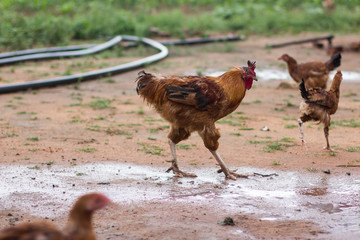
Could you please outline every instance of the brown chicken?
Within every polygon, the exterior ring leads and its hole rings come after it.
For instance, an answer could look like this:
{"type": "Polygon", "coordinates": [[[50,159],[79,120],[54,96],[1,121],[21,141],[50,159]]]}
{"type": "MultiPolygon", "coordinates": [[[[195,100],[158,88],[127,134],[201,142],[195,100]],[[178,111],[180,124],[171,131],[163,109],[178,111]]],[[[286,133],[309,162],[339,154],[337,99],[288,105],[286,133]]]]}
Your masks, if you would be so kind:
{"type": "Polygon", "coordinates": [[[215,122],[234,111],[239,105],[244,97],[247,90],[251,88],[253,80],[257,80],[255,70],[255,62],[248,61],[248,66],[234,68],[218,77],[202,76],[175,76],[163,77],[147,73],[140,71],[137,80],[137,93],[143,97],[149,104],[153,105],[156,111],[166,120],[170,123],[171,127],[168,135],[170,148],[172,155],[172,165],[167,172],[172,170],[176,176],[192,177],[196,177],[195,174],[183,172],[179,169],[176,156],[175,145],[181,141],[187,139],[193,131],[197,131],[203,140],[205,147],[208,148],[219,164],[221,168],[220,172],[224,172],[226,178],[235,179],[242,176],[229,170],[217,152],[219,144],[220,133],[215,126],[215,122]]]}
{"type": "Polygon", "coordinates": [[[290,75],[297,83],[301,83],[303,78],[306,88],[319,88],[326,89],[330,71],[331,71],[340,66],[341,62],[341,53],[337,53],[331,57],[327,62],[310,62],[299,64],[298,65],[296,60],[287,54],[282,55],[279,59],[285,61],[288,67],[288,71],[290,75]]]}
{"type": "Polygon", "coordinates": [[[96,238],[92,225],[92,215],[94,211],[103,208],[111,202],[106,196],[96,193],[91,193],[80,197],[74,205],[69,216],[68,222],[63,232],[59,230],[55,225],[45,221],[41,222],[21,224],[17,226],[6,229],[0,232],[0,240],[95,240],[96,238]]]}
{"type": "Polygon", "coordinates": [[[305,122],[311,120],[319,121],[319,123],[323,123],[324,127],[324,132],[326,140],[327,146],[323,148],[330,151],[334,151],[330,146],[328,138],[329,134],[330,119],[330,115],[334,114],[337,110],[339,101],[340,93],[340,86],[342,79],[342,74],[339,70],[334,77],[332,83],[331,87],[329,91],[324,90],[320,88],[315,88],[307,89],[303,81],[299,86],[301,95],[304,100],[300,105],[300,110],[301,114],[298,120],[303,144],[305,143],[302,125],[305,122]]]}

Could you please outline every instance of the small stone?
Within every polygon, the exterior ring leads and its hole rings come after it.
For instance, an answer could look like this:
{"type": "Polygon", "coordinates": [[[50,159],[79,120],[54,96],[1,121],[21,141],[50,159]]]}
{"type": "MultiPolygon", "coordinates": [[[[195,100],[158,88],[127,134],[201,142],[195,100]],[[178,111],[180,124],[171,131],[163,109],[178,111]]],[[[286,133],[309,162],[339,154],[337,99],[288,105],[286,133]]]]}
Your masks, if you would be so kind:
{"type": "Polygon", "coordinates": [[[329,169],[327,170],[322,171],[326,174],[330,174],[331,173],[329,169]]]}
{"type": "Polygon", "coordinates": [[[229,226],[234,226],[235,224],[232,218],[231,217],[227,217],[223,220],[225,221],[220,222],[220,225],[229,226]]]}
{"type": "Polygon", "coordinates": [[[261,128],[261,131],[270,131],[269,127],[267,126],[263,126],[265,127],[261,128]]]}

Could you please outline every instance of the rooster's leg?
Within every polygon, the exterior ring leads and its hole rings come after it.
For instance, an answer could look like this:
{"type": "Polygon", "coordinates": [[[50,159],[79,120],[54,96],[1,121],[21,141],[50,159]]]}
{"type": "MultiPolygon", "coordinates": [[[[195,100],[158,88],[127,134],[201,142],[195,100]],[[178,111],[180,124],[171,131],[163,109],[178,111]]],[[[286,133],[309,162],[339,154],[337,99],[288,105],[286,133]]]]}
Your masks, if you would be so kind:
{"type": "Polygon", "coordinates": [[[302,145],[306,144],[305,140],[304,139],[303,126],[302,128],[303,122],[299,117],[298,121],[301,135],[302,145]]]}
{"type": "Polygon", "coordinates": [[[169,140],[169,143],[172,155],[172,159],[171,161],[172,165],[166,172],[174,171],[172,172],[178,177],[197,177],[196,175],[192,173],[188,173],[180,170],[178,166],[176,155],[176,147],[175,143],[171,140],[169,140]]]}
{"type": "Polygon", "coordinates": [[[249,176],[239,174],[235,172],[237,170],[231,171],[229,170],[222,159],[219,154],[215,151],[210,150],[210,151],[215,158],[219,164],[221,168],[218,172],[222,172],[224,173],[226,178],[229,179],[236,180],[237,177],[242,178],[246,178],[249,176]]]}
{"type": "Polygon", "coordinates": [[[329,142],[328,138],[329,134],[329,129],[328,127],[324,127],[324,134],[326,139],[327,145],[327,146],[323,148],[326,150],[328,150],[332,152],[337,152],[331,148],[329,142]]]}

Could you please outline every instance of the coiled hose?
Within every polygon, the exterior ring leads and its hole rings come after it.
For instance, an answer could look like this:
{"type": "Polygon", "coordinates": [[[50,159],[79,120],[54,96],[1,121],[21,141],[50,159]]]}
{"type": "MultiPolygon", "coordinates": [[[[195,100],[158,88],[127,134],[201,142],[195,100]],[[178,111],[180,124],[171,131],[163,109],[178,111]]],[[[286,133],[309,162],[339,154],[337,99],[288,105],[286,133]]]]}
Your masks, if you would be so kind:
{"type": "Polygon", "coordinates": [[[94,44],[73,46],[48,48],[25,50],[0,54],[0,66],[17,62],[30,60],[45,59],[68,57],[82,56],[99,52],[111,47],[117,44],[123,40],[133,42],[132,44],[128,44],[128,46],[136,46],[139,41],[154,48],[159,50],[160,52],[145,58],[131,62],[99,70],[51,79],[33,81],[22,83],[11,84],[0,86],[0,94],[27,90],[28,89],[36,89],[46,87],[50,87],[63,84],[70,84],[116,74],[122,72],[150,64],[163,59],[168,56],[168,48],[163,44],[170,45],[197,44],[219,41],[226,41],[243,40],[243,37],[236,36],[213,38],[205,38],[189,40],[183,40],[169,41],[161,43],[147,38],[142,38],[135,36],[125,35],[121,35],[113,38],[107,42],[101,44],[95,45],[94,44]]]}

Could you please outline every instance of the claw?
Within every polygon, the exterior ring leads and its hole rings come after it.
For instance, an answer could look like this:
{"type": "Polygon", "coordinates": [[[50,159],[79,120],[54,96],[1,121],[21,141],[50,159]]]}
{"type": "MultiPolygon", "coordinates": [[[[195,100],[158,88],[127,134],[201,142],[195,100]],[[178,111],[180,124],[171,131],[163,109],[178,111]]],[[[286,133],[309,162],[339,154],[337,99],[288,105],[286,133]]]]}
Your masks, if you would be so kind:
{"type": "MultiPolygon", "coordinates": [[[[236,173],[237,169],[230,171],[229,169],[228,171],[223,174],[225,174],[225,178],[227,179],[236,180],[238,178],[247,178],[250,176],[248,175],[240,174],[236,173]]],[[[223,172],[223,171],[224,170],[220,169],[216,172],[220,173],[223,172]]]]}
{"type": "Polygon", "coordinates": [[[325,147],[327,146],[323,147],[323,150],[327,150],[334,153],[338,153],[339,152],[335,150],[330,147],[325,147]]]}
{"type": "Polygon", "coordinates": [[[197,177],[197,175],[192,173],[185,172],[180,170],[179,169],[172,166],[172,167],[169,168],[166,172],[174,171],[172,172],[174,173],[176,177],[189,177],[193,178],[197,177]]]}

